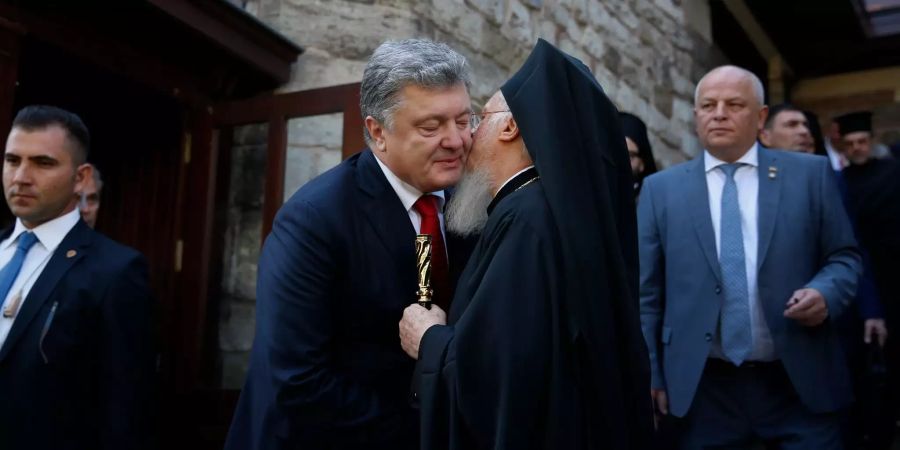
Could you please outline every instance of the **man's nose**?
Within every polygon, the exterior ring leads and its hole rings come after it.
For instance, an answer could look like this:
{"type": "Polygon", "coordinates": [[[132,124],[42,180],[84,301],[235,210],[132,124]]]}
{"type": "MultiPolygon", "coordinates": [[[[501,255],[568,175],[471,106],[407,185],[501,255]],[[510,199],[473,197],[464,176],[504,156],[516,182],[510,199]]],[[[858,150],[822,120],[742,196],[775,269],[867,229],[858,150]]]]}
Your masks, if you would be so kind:
{"type": "Polygon", "coordinates": [[[464,144],[464,140],[463,133],[472,133],[467,126],[463,131],[455,127],[451,127],[450,131],[445,135],[440,144],[445,148],[451,149],[455,149],[462,148],[464,144]]]}
{"type": "Polygon", "coordinates": [[[721,102],[716,105],[716,107],[714,111],[714,119],[721,120],[726,118],[726,105],[723,103],[725,102],[721,102]]]}
{"type": "Polygon", "coordinates": [[[26,164],[20,164],[15,170],[13,176],[13,182],[19,184],[30,184],[31,178],[30,170],[26,164]]]}

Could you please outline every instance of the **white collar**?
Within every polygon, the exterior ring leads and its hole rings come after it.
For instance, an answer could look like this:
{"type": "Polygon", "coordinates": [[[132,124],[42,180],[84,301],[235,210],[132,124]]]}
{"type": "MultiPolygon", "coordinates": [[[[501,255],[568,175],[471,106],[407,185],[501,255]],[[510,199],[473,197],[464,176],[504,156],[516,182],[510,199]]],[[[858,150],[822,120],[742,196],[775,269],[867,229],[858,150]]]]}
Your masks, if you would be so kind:
{"type": "MultiPolygon", "coordinates": [[[[424,194],[411,185],[405,182],[398,177],[375,155],[373,155],[388,181],[391,186],[401,201],[406,211],[410,211],[413,207],[414,203],[424,194]]],[[[439,211],[443,211],[443,207],[445,202],[445,195],[443,190],[429,193],[439,198],[439,211]]]]}
{"type": "MultiPolygon", "coordinates": [[[[746,153],[735,162],[754,167],[758,167],[758,144],[755,142],[746,153]]],[[[727,163],[711,155],[708,150],[704,150],[704,159],[705,171],[708,173],[718,167],[727,163]]]]}
{"type": "Polygon", "coordinates": [[[30,230],[24,226],[21,220],[17,218],[15,226],[12,233],[3,245],[3,250],[14,244],[22,233],[29,231],[34,232],[39,242],[50,252],[54,251],[60,244],[65,237],[78,222],[81,218],[79,209],[76,207],[71,211],[51,220],[41,224],[30,230]]]}
{"type": "Polygon", "coordinates": [[[496,192],[499,193],[508,183],[521,174],[535,167],[534,165],[529,165],[531,166],[526,167],[507,179],[504,183],[500,185],[496,192]]]}

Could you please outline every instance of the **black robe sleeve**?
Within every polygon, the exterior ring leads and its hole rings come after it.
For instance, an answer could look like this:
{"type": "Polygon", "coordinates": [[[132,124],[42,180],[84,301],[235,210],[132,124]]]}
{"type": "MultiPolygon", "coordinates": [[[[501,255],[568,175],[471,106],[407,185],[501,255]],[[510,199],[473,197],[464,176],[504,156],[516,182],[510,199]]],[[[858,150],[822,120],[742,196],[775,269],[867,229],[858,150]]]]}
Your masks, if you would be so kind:
{"type": "Polygon", "coordinates": [[[552,272],[559,266],[552,244],[527,222],[506,217],[490,223],[460,285],[454,301],[468,302],[464,311],[451,326],[434,326],[426,332],[420,344],[418,393],[422,416],[422,449],[515,449],[542,448],[546,437],[547,393],[551,382],[553,347],[559,341],[555,324],[560,321],[554,303],[558,295],[555,283],[562,275],[552,272]]]}

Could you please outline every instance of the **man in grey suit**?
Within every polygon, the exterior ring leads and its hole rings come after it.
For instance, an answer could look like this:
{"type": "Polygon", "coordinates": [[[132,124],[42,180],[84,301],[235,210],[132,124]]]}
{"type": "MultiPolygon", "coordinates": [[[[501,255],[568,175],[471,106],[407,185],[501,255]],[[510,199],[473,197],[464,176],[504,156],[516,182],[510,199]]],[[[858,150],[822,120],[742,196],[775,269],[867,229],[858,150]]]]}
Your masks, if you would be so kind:
{"type": "Polygon", "coordinates": [[[840,195],[826,158],[799,153],[770,151],[756,144],[756,137],[767,116],[762,84],[754,74],[736,66],[723,66],[710,71],[698,82],[694,109],[697,135],[705,150],[700,157],[651,176],[645,181],[638,207],[641,278],[640,296],[642,325],[651,360],[653,399],[659,413],[683,417],[684,432],[679,443],[682,448],[746,448],[758,440],[776,444],[783,449],[841,449],[839,414],[852,400],[849,376],[834,325],[855,294],[861,263],[851,226],[840,202],[829,201],[840,195]]]}

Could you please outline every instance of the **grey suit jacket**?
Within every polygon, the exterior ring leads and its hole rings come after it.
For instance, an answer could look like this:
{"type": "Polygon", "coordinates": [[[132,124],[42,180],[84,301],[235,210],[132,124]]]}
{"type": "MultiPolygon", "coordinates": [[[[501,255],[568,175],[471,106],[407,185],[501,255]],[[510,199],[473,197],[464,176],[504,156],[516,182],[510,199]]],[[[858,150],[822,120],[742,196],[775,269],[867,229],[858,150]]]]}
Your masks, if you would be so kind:
{"type": "MultiPolygon", "coordinates": [[[[759,297],[766,321],[773,338],[775,351],[803,403],[814,412],[834,411],[847,405],[852,399],[849,376],[834,324],[854,297],[861,268],[861,260],[852,230],[827,158],[759,147],[758,242],[758,279],[759,297]],[[795,290],[804,287],[815,288],[824,295],[829,311],[829,319],[819,326],[805,327],[783,316],[785,304],[795,290]],[[768,176],[774,166],[776,177],[768,176]]],[[[638,207],[641,279],[640,296],[642,329],[650,352],[653,388],[667,389],[671,412],[678,417],[686,414],[694,396],[716,332],[722,300],[721,277],[709,204],[703,156],[653,175],[645,180],[638,207]]]]}

